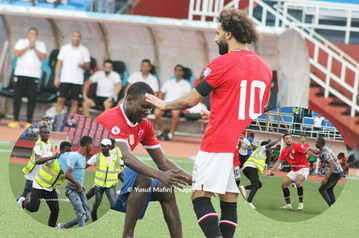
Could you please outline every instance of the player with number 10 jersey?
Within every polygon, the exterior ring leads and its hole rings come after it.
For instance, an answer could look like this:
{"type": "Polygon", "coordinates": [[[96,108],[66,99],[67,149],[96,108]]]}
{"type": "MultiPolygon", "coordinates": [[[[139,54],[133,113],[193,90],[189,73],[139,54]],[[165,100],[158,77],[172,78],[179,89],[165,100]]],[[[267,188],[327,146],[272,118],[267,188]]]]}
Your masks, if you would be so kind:
{"type": "Polygon", "coordinates": [[[235,50],[214,59],[203,72],[202,77],[213,89],[211,93],[211,114],[201,146],[201,151],[221,153],[229,152],[233,153],[236,144],[240,135],[251,122],[257,117],[264,113],[264,107],[268,101],[272,76],[272,72],[269,66],[256,54],[248,50],[235,50]]]}

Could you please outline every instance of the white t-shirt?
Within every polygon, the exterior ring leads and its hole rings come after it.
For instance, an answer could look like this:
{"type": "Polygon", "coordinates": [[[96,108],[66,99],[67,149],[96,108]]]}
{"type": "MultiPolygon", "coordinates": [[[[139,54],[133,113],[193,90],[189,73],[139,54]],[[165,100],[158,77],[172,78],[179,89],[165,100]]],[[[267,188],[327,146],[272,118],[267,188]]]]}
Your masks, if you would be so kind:
{"type": "Polygon", "coordinates": [[[169,102],[179,98],[185,94],[191,91],[191,86],[189,82],[183,79],[182,79],[178,82],[174,79],[170,80],[167,80],[164,84],[161,89],[161,92],[165,93],[165,96],[164,101],[169,102]]]}
{"type": "MultiPolygon", "coordinates": [[[[259,158],[260,157],[264,155],[262,154],[264,154],[266,150],[266,146],[262,146],[258,153],[259,158]]],[[[247,163],[244,167],[243,165],[242,171],[245,167],[247,167],[257,168],[256,165],[252,164],[253,163],[248,162],[248,165],[247,163]]]]}
{"type": "Polygon", "coordinates": [[[314,125],[313,126],[317,128],[321,128],[322,121],[325,119],[322,117],[321,118],[317,117],[314,119],[314,125]]]}
{"type": "MultiPolygon", "coordinates": [[[[17,58],[17,61],[15,70],[14,75],[19,76],[24,76],[28,77],[41,78],[42,74],[41,64],[42,64],[34,49],[28,49],[23,55],[17,58]]],[[[16,42],[14,50],[22,50],[28,47],[30,43],[29,39],[20,39],[16,42]]],[[[46,46],[44,42],[36,40],[35,43],[35,48],[40,52],[46,54],[46,46]]]]}
{"type": "Polygon", "coordinates": [[[90,56],[89,52],[87,48],[80,44],[77,48],[73,48],[71,43],[66,45],[62,46],[59,53],[57,59],[63,61],[60,82],[63,83],[70,83],[74,84],[83,85],[84,81],[84,70],[77,65],[82,64],[90,62],[90,56]]]}
{"type": "Polygon", "coordinates": [[[248,155],[247,154],[247,149],[245,149],[244,150],[243,145],[246,147],[250,146],[252,144],[245,138],[244,137],[243,142],[240,149],[239,150],[239,154],[240,154],[244,156],[248,155]]]}
{"type": "MultiPolygon", "coordinates": [[[[33,188],[45,190],[50,192],[54,189],[52,187],[48,188],[45,188],[38,184],[38,183],[35,178],[33,181],[33,188]]],[[[45,157],[49,157],[53,155],[53,153],[51,152],[48,153],[43,156],[45,157]]],[[[50,160],[46,162],[43,164],[48,164],[52,161],[50,160]]],[[[41,166],[40,169],[41,171],[41,166]]]]}
{"type": "Polygon", "coordinates": [[[159,87],[157,78],[151,74],[148,75],[147,78],[144,79],[142,76],[142,72],[133,72],[128,79],[128,83],[134,84],[133,83],[141,81],[146,83],[152,88],[154,92],[158,92],[159,91],[159,87]]]}
{"type": "Polygon", "coordinates": [[[120,75],[116,72],[112,70],[108,76],[106,76],[105,71],[99,71],[95,73],[90,77],[90,78],[92,82],[97,83],[97,86],[96,95],[100,97],[111,97],[115,89],[117,83],[121,83],[120,75]]]}
{"type": "MultiPolygon", "coordinates": [[[[42,166],[42,164],[36,164],[31,172],[25,174],[25,178],[28,180],[34,181],[34,180],[38,174],[42,166]]],[[[44,143],[44,147],[42,152],[41,154],[41,149],[40,145],[36,145],[34,148],[35,155],[40,155],[42,157],[49,153],[50,151],[50,144],[49,142],[45,144],[44,143]]]]}

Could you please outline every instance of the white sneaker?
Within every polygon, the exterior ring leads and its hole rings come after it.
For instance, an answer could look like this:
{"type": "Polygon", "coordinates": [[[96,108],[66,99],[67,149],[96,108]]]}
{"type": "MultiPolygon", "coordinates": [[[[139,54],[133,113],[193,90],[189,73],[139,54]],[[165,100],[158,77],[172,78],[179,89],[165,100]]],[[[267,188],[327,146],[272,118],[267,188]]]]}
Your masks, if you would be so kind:
{"type": "Polygon", "coordinates": [[[244,186],[240,186],[239,189],[240,192],[244,199],[246,200],[246,196],[247,192],[244,186]]]}
{"type": "Polygon", "coordinates": [[[23,209],[24,209],[23,204],[23,203],[26,199],[26,198],[22,196],[22,197],[19,198],[18,203],[21,207],[23,209]]]}
{"type": "Polygon", "coordinates": [[[168,135],[167,135],[169,140],[172,140],[173,138],[173,134],[172,133],[168,133],[168,135]]]}
{"type": "Polygon", "coordinates": [[[64,229],[68,229],[64,227],[65,223],[59,223],[55,226],[55,228],[64,229]]]}
{"type": "Polygon", "coordinates": [[[250,205],[253,209],[257,209],[256,208],[251,201],[251,203],[246,202],[249,204],[247,205],[250,205]]]}

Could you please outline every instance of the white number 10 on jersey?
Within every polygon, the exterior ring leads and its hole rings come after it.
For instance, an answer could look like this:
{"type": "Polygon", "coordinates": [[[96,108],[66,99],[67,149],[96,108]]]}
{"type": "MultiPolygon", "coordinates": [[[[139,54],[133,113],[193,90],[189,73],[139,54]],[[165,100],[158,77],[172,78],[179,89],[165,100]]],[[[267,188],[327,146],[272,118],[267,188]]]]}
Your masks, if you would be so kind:
{"type": "MultiPolygon", "coordinates": [[[[253,120],[259,116],[263,113],[262,111],[263,97],[265,90],[266,86],[264,82],[255,80],[251,82],[249,94],[250,93],[248,98],[250,99],[249,106],[249,117],[253,120]],[[254,110],[254,105],[259,103],[260,111],[259,113],[255,113],[254,110]],[[259,89],[259,102],[255,102],[255,101],[258,97],[255,97],[256,88],[258,88],[259,89]]],[[[242,80],[240,86],[240,93],[239,108],[239,112],[238,119],[241,120],[245,120],[245,114],[247,95],[247,80],[242,80]]]]}

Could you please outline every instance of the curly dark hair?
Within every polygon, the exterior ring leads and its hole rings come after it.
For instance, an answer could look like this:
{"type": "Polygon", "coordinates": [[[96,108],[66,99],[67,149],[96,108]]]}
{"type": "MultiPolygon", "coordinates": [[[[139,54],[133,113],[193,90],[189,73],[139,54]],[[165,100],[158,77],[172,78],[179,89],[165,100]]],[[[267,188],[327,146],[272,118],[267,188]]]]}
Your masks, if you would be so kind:
{"type": "Polygon", "coordinates": [[[259,34],[256,29],[253,21],[249,18],[245,12],[238,10],[234,8],[224,8],[221,12],[218,18],[218,22],[221,23],[223,30],[227,32],[231,32],[235,39],[239,42],[245,44],[250,44],[259,40],[259,34]]]}

